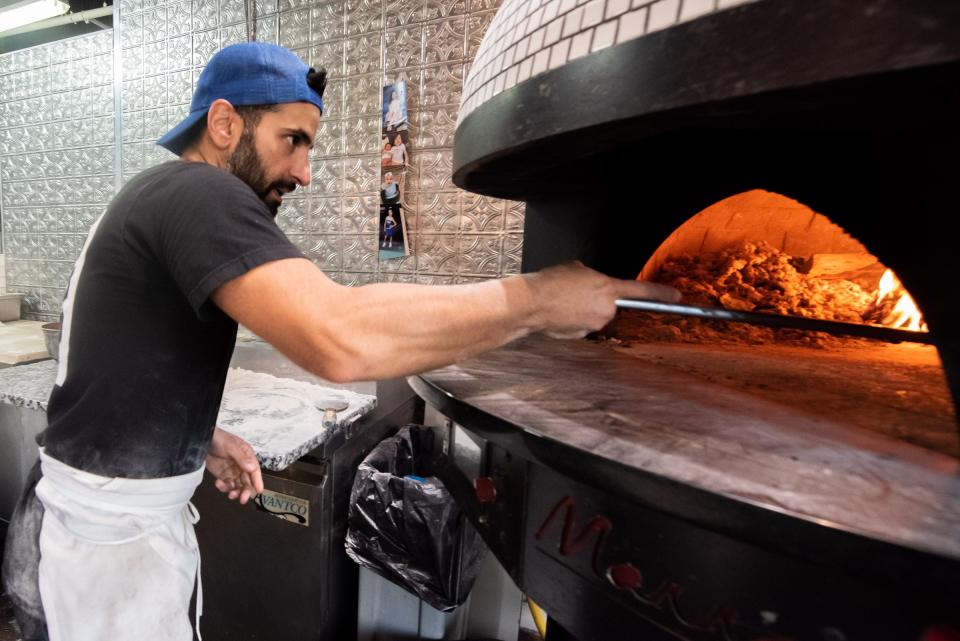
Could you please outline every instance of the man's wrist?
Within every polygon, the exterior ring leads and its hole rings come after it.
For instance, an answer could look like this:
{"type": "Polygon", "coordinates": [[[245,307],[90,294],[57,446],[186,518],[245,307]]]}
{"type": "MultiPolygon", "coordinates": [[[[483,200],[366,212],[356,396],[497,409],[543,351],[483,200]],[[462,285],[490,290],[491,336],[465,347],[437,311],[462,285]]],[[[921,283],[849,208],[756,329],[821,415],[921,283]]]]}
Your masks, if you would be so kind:
{"type": "Polygon", "coordinates": [[[536,273],[531,273],[511,276],[501,280],[506,297],[508,312],[517,320],[518,328],[525,334],[541,331],[546,326],[547,320],[546,307],[540,299],[540,276],[536,273]]]}

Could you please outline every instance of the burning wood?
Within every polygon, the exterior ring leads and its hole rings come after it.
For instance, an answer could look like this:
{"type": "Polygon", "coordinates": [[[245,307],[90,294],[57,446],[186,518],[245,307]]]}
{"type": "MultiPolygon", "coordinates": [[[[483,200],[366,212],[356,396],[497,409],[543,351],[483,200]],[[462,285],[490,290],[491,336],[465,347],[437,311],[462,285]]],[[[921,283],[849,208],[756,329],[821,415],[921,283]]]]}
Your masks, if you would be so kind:
{"type": "MultiPolygon", "coordinates": [[[[657,280],[675,287],[683,293],[685,302],[693,304],[858,323],[880,322],[896,327],[913,328],[909,308],[913,301],[897,281],[887,288],[875,292],[880,266],[871,255],[815,255],[809,259],[789,256],[765,242],[757,242],[713,254],[672,257],[662,265],[657,280]]],[[[670,317],[633,312],[621,314],[603,333],[626,343],[652,341],[706,342],[748,344],[779,342],[824,347],[846,345],[859,339],[840,338],[826,334],[767,328],[743,324],[670,317]]]]}
{"type": "Polygon", "coordinates": [[[874,301],[864,315],[864,321],[917,331],[926,331],[927,327],[918,308],[912,298],[895,275],[892,270],[887,269],[881,278],[874,301]]]}

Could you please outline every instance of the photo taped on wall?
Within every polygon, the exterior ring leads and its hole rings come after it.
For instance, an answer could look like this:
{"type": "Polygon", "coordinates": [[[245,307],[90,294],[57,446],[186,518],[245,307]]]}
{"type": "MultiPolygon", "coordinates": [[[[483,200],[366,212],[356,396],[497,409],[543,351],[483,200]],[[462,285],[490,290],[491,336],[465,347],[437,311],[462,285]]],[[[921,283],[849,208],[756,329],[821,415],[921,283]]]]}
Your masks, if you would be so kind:
{"type": "Polygon", "coordinates": [[[379,260],[388,260],[409,255],[409,249],[407,241],[407,233],[401,200],[403,174],[395,176],[393,172],[387,170],[383,176],[383,181],[380,187],[379,249],[379,260]]]}
{"type": "Polygon", "coordinates": [[[382,115],[382,129],[385,134],[398,131],[404,131],[408,129],[407,85],[405,81],[398,82],[384,86],[383,92],[382,115]]]}
{"type": "Polygon", "coordinates": [[[384,132],[381,143],[381,168],[397,168],[402,169],[410,165],[409,148],[409,130],[403,130],[390,133],[384,132]]]}

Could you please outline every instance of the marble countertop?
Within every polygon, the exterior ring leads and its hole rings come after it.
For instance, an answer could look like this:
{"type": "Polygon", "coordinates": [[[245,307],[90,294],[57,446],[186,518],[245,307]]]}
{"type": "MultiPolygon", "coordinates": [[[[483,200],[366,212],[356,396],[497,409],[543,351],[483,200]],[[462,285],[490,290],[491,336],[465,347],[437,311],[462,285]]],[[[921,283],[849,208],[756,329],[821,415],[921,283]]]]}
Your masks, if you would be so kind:
{"type": "Polygon", "coordinates": [[[242,369],[230,368],[216,425],[242,438],[252,446],[264,468],[272,470],[282,470],[344,429],[356,420],[374,409],[377,397],[345,389],[338,389],[242,369]],[[337,414],[335,424],[323,426],[323,406],[330,401],[341,402],[348,406],[337,414]]]}
{"type": "MultiPolygon", "coordinates": [[[[220,427],[240,436],[251,444],[264,468],[278,471],[284,469],[305,454],[332,439],[356,420],[373,410],[376,404],[375,384],[335,385],[304,372],[267,345],[260,343],[251,345],[238,345],[228,378],[218,421],[220,427]],[[323,427],[323,411],[317,407],[329,400],[341,400],[349,406],[337,414],[336,425],[323,427]]],[[[48,398],[56,377],[57,364],[53,359],[0,370],[0,402],[33,410],[46,411],[48,398]]]]}
{"type": "Polygon", "coordinates": [[[56,377],[57,363],[51,359],[35,363],[0,369],[0,402],[11,405],[37,410],[46,411],[48,399],[56,377]]]}

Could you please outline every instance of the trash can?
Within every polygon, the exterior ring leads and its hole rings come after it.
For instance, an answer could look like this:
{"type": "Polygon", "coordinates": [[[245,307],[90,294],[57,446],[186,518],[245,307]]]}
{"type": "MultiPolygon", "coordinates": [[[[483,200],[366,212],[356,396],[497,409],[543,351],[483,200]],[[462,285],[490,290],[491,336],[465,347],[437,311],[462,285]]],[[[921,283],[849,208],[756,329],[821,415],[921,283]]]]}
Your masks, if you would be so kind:
{"type": "Polygon", "coordinates": [[[433,471],[436,458],[435,435],[429,427],[409,425],[377,445],[359,466],[352,488],[345,548],[349,556],[369,572],[361,572],[358,609],[358,641],[374,641],[378,639],[463,639],[463,616],[456,611],[468,598],[486,549],[482,541],[433,471]]]}

